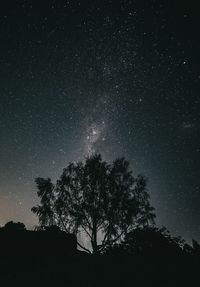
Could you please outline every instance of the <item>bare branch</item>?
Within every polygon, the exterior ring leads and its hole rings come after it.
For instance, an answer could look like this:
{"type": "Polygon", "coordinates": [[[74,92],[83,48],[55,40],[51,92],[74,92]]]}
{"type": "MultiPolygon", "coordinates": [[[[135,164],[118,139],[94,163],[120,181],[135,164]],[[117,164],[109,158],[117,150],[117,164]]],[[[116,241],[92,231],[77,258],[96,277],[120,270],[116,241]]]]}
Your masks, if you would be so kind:
{"type": "Polygon", "coordinates": [[[84,226],[85,225],[81,225],[81,226],[85,232],[90,238],[91,240],[92,238],[92,236],[91,235],[84,226]]]}
{"type": "Polygon", "coordinates": [[[88,253],[91,254],[91,251],[88,249],[84,247],[77,241],[77,245],[88,253]]]}

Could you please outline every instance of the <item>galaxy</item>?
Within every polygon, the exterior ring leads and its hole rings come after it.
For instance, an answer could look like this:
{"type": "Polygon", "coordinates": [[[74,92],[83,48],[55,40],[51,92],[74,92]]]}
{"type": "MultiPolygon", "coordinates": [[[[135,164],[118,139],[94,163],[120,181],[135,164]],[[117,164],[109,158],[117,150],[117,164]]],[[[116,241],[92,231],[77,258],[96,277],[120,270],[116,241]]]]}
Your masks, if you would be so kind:
{"type": "Polygon", "coordinates": [[[130,162],[134,174],[143,174],[148,177],[148,186],[152,204],[156,210],[158,226],[165,226],[175,235],[180,235],[190,242],[193,237],[200,241],[200,161],[200,122],[199,118],[200,106],[199,86],[200,42],[198,34],[199,20],[197,5],[183,1],[169,1],[159,0],[142,1],[136,0],[110,1],[46,1],[18,0],[1,4],[0,21],[0,131],[0,226],[11,220],[24,222],[31,230],[38,222],[31,209],[38,201],[34,179],[38,177],[51,177],[55,182],[69,162],[81,160],[94,153],[101,153],[103,158],[108,161],[123,156],[130,162]]]}

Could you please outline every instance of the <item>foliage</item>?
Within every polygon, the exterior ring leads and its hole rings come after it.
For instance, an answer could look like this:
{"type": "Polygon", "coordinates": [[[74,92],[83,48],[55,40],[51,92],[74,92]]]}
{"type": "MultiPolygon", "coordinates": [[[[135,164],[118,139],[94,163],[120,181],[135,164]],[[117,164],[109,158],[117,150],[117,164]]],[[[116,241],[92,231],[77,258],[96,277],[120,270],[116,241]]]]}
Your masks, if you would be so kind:
{"type": "Polygon", "coordinates": [[[183,248],[184,244],[184,240],[181,238],[172,236],[168,230],[164,227],[162,228],[158,228],[154,226],[154,227],[137,228],[126,235],[124,242],[125,249],[130,253],[133,254],[146,254],[150,253],[154,255],[159,255],[163,256],[164,254],[166,255],[175,254],[179,252],[183,248]]]}
{"type": "Polygon", "coordinates": [[[16,222],[10,221],[6,223],[2,229],[10,231],[22,230],[26,230],[26,228],[24,224],[20,222],[16,222]]]}
{"type": "Polygon", "coordinates": [[[146,226],[154,222],[154,210],[151,206],[149,200],[149,195],[146,188],[147,179],[141,175],[134,177],[129,168],[129,162],[122,158],[116,159],[111,165],[101,159],[101,155],[92,155],[83,162],[71,163],[64,170],[59,180],[54,185],[50,179],[36,178],[37,189],[37,193],[40,199],[40,205],[33,207],[32,211],[38,215],[40,226],[43,227],[51,225],[55,225],[68,232],[78,233],[83,232],[88,236],[94,253],[102,251],[107,246],[120,241],[129,232],[135,227],[146,226]],[[101,243],[98,245],[101,236],[101,243]]]}

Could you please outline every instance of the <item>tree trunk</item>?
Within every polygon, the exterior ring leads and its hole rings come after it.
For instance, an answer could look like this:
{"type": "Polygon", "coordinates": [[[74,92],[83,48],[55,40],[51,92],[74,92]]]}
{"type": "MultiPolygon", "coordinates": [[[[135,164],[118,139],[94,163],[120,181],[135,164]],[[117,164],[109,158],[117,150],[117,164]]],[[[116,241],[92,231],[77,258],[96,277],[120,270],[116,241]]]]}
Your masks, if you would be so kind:
{"type": "Polygon", "coordinates": [[[97,254],[98,253],[97,238],[97,231],[96,224],[94,221],[93,229],[92,244],[93,254],[97,254]]]}

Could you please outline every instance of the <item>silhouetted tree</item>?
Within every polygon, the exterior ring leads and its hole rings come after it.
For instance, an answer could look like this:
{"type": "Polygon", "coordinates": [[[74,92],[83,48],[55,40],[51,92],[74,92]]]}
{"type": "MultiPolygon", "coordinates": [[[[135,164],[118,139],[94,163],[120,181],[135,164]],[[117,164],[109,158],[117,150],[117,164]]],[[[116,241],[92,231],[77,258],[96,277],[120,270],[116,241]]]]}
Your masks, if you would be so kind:
{"type": "Polygon", "coordinates": [[[184,252],[188,255],[189,255],[193,256],[195,252],[194,253],[194,248],[190,245],[187,243],[185,243],[183,247],[184,252]]]}
{"type": "Polygon", "coordinates": [[[55,225],[49,225],[51,226],[46,226],[45,229],[45,231],[54,232],[55,233],[62,232],[59,226],[55,225]]]}
{"type": "Polygon", "coordinates": [[[142,228],[137,228],[126,234],[123,241],[119,244],[114,245],[105,249],[105,254],[116,255],[124,254],[125,255],[134,255],[138,256],[139,255],[146,256],[150,255],[154,257],[157,255],[163,257],[163,255],[174,255],[181,252],[184,246],[184,240],[179,237],[173,237],[170,233],[165,227],[159,228],[152,226],[146,226],[142,228]]]}
{"type": "Polygon", "coordinates": [[[20,222],[16,222],[10,221],[6,223],[2,229],[11,231],[22,230],[26,230],[26,228],[24,224],[20,222]]]}
{"type": "Polygon", "coordinates": [[[192,239],[192,254],[196,256],[200,256],[200,244],[194,239],[192,239]]]}
{"type": "Polygon", "coordinates": [[[132,231],[128,234],[126,236],[123,244],[124,244],[125,249],[130,253],[135,254],[146,254],[150,253],[151,254],[160,256],[173,254],[175,255],[176,253],[181,251],[184,245],[184,240],[180,237],[176,237],[172,236],[168,230],[164,227],[162,228],[158,228],[154,226],[152,227],[138,228],[132,231]]]}
{"type": "MultiPolygon", "coordinates": [[[[147,226],[155,221],[154,208],[151,207],[149,200],[149,195],[146,189],[146,178],[141,175],[134,178],[129,168],[129,162],[123,158],[117,159],[111,164],[101,160],[101,155],[92,155],[83,162],[71,163],[63,171],[62,175],[54,186],[50,179],[36,178],[37,189],[37,193],[40,198],[40,205],[33,207],[32,211],[38,215],[40,224],[42,228],[49,225],[56,225],[67,232],[77,233],[82,231],[86,233],[90,240],[93,253],[101,252],[107,246],[119,241],[136,226],[147,226]],[[100,233],[102,240],[98,246],[100,233]]],[[[83,249],[88,250],[84,247],[78,243],[83,249]]]]}

